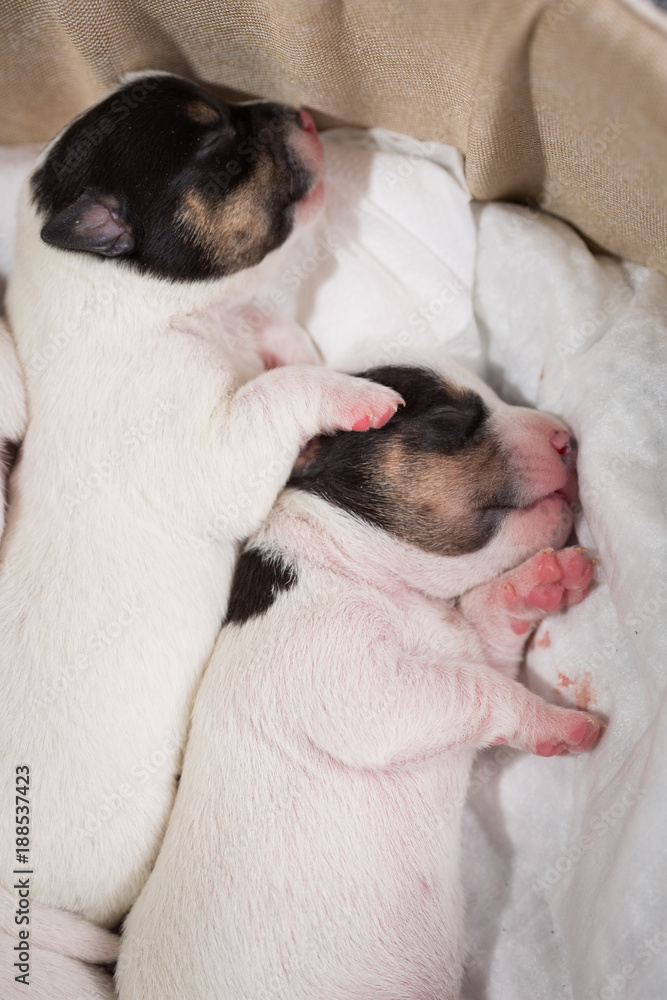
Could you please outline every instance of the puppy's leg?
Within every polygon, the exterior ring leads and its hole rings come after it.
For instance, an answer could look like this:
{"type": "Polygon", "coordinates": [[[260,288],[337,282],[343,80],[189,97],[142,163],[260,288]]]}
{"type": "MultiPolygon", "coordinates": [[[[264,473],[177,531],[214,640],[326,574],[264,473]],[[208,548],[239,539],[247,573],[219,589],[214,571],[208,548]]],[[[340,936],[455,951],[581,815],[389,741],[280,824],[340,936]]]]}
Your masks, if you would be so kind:
{"type": "Polygon", "coordinates": [[[490,665],[511,674],[518,668],[526,640],[534,629],[545,616],[584,599],[591,583],[595,563],[584,556],[581,548],[572,547],[554,552],[551,548],[539,553],[520,566],[492,581],[468,591],[459,601],[459,610],[480,636],[490,665]]]}
{"type": "MultiPolygon", "coordinates": [[[[490,740],[490,746],[503,743],[539,756],[547,757],[559,754],[580,753],[591,748],[596,741],[605,723],[581,711],[561,708],[548,703],[517,682],[505,678],[491,669],[491,676],[511,685],[511,690],[497,687],[492,680],[490,698],[491,702],[490,725],[491,730],[500,729],[499,733],[490,740]]],[[[489,745],[488,728],[483,735],[482,747],[489,745]]]]}
{"type": "Polygon", "coordinates": [[[235,395],[227,412],[221,415],[224,471],[229,468],[242,470],[244,488],[239,492],[239,481],[222,483],[222,492],[218,492],[219,502],[217,525],[222,518],[237,537],[245,537],[258,527],[267,515],[278,493],[288,478],[301,447],[313,436],[338,430],[362,431],[383,426],[403,402],[396,392],[376,383],[316,367],[301,366],[277,368],[244,385],[235,395]]]}
{"type": "Polygon", "coordinates": [[[336,658],[332,642],[327,674],[319,680],[322,688],[309,702],[311,742],[349,765],[380,768],[410,761],[418,761],[458,747],[481,748],[504,743],[544,757],[567,751],[577,753],[587,750],[598,736],[602,723],[582,712],[554,706],[504,674],[484,664],[459,660],[447,655],[441,659],[435,649],[420,655],[397,651],[396,637],[391,637],[391,623],[385,622],[382,632],[369,639],[354,668],[336,658]]]}
{"type": "Polygon", "coordinates": [[[321,362],[321,356],[313,341],[301,326],[295,321],[279,316],[263,317],[263,322],[257,322],[257,310],[250,306],[243,313],[247,326],[251,323],[255,334],[255,347],[265,368],[270,369],[284,365],[305,364],[315,365],[321,362]]]}
{"type": "MultiPolygon", "coordinates": [[[[597,739],[602,723],[582,711],[566,709],[551,705],[519,683],[488,667],[462,668],[439,670],[441,676],[430,696],[435,697],[439,686],[437,702],[441,707],[441,746],[442,750],[465,745],[481,748],[504,743],[540,756],[582,752],[589,749],[597,739]]],[[[426,704],[427,694],[424,690],[421,702],[422,711],[427,713],[421,724],[432,714],[426,704]]],[[[409,735],[408,746],[414,742],[418,729],[409,735]]],[[[427,748],[423,747],[414,756],[418,760],[427,748]]],[[[437,677],[438,671],[436,667],[431,682],[437,677]]]]}
{"type": "Polygon", "coordinates": [[[319,365],[322,360],[320,353],[306,331],[293,319],[279,315],[266,316],[259,305],[250,305],[231,311],[219,307],[208,310],[197,318],[195,328],[198,335],[217,344],[224,352],[230,368],[240,373],[245,380],[255,377],[265,370],[293,364],[319,365]]]}

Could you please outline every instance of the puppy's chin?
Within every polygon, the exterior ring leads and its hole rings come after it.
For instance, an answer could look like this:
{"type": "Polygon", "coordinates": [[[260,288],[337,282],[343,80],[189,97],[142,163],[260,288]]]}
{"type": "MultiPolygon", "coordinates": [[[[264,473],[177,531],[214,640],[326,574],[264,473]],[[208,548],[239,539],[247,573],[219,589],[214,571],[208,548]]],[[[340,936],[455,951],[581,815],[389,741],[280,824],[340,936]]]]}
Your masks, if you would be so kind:
{"type": "Polygon", "coordinates": [[[517,565],[529,556],[546,547],[560,548],[566,541],[573,526],[573,514],[572,509],[566,498],[559,493],[553,493],[540,499],[528,507],[512,511],[507,516],[501,534],[504,543],[512,553],[513,565],[517,565]]]}
{"type": "Polygon", "coordinates": [[[324,205],[325,197],[325,185],[323,177],[319,176],[314,185],[309,191],[296,205],[294,219],[294,229],[299,230],[314,221],[320,214],[324,205]]]}
{"type": "Polygon", "coordinates": [[[298,113],[300,125],[295,126],[288,141],[294,152],[311,175],[311,184],[308,191],[295,205],[294,228],[296,229],[308,224],[318,216],[323,206],[325,193],[323,177],[324,151],[312,118],[308,113],[301,110],[298,113]]]}
{"type": "Polygon", "coordinates": [[[321,176],[324,163],[324,151],[318,134],[312,118],[306,111],[298,111],[299,124],[295,126],[290,137],[290,144],[295,153],[299,156],[306,167],[317,177],[321,176]]]}

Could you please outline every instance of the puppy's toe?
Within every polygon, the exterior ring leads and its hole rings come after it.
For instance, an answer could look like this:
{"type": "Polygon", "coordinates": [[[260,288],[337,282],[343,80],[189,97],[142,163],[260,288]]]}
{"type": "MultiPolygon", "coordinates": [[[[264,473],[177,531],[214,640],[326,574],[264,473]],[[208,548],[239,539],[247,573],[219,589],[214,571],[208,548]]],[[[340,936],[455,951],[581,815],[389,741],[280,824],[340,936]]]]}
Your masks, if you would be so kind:
{"type": "Polygon", "coordinates": [[[392,389],[363,379],[346,376],[338,376],[345,381],[332,384],[327,391],[332,412],[330,418],[333,429],[352,431],[363,431],[384,426],[404,402],[401,396],[392,389]]]}
{"type": "Polygon", "coordinates": [[[535,611],[545,614],[554,613],[563,607],[579,603],[586,595],[593,577],[595,561],[586,557],[582,548],[573,547],[555,552],[548,549],[534,556],[521,566],[504,576],[501,586],[501,597],[508,611],[519,618],[524,615],[531,620],[535,618],[535,611]]]}
{"type": "Polygon", "coordinates": [[[591,748],[598,738],[602,727],[601,722],[583,713],[574,711],[560,711],[556,716],[554,712],[552,724],[548,727],[552,730],[547,737],[538,741],[533,752],[539,756],[547,757],[572,753],[581,753],[591,748]]]}

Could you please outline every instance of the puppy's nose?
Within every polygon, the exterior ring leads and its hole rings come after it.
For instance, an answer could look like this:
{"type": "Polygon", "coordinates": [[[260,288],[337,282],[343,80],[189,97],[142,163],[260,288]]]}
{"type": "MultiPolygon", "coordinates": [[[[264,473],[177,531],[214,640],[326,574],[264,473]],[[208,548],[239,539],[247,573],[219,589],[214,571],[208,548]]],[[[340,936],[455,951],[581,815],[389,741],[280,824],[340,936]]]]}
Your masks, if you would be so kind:
{"type": "Polygon", "coordinates": [[[552,432],[550,438],[551,444],[559,454],[561,458],[568,468],[571,468],[574,464],[577,447],[576,439],[566,431],[560,429],[552,432]]]}
{"type": "Polygon", "coordinates": [[[303,109],[299,109],[297,112],[297,119],[298,123],[304,131],[309,132],[313,134],[317,134],[317,129],[314,121],[311,115],[303,109]]]}

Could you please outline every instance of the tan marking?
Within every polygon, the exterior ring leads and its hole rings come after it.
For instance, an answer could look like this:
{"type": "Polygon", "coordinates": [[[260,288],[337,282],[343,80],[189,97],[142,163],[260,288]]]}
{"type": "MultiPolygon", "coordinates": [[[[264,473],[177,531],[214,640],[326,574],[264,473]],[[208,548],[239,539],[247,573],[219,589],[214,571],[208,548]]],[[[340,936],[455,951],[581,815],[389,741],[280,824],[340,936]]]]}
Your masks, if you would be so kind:
{"type": "Polygon", "coordinates": [[[451,455],[419,452],[410,453],[402,441],[393,441],[387,449],[381,464],[381,481],[388,498],[387,513],[391,519],[391,530],[401,538],[424,549],[444,555],[455,555],[470,551],[480,531],[480,508],[492,504],[497,492],[505,483],[507,473],[504,460],[492,437],[483,437],[479,444],[451,455]]]}
{"type": "Polygon", "coordinates": [[[261,159],[247,181],[226,194],[208,196],[196,189],[189,190],[183,197],[176,215],[176,224],[184,229],[189,239],[201,247],[214,264],[229,273],[259,263],[273,246],[271,242],[271,220],[269,214],[261,208],[267,191],[271,191],[276,185],[273,161],[268,156],[261,159]]]}
{"type": "Polygon", "coordinates": [[[220,123],[221,119],[217,110],[203,100],[196,100],[187,104],[186,111],[188,117],[197,124],[206,125],[212,125],[220,123]]]}

